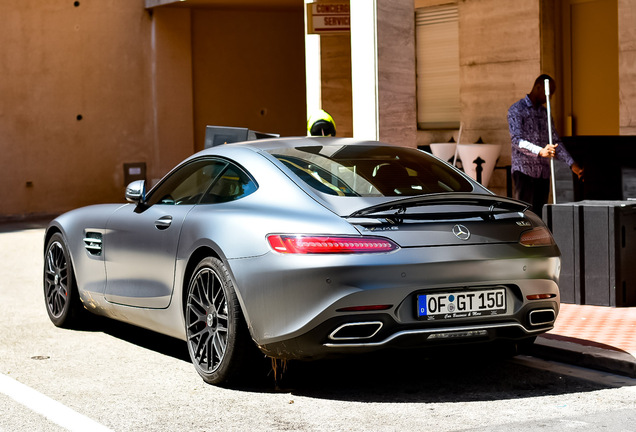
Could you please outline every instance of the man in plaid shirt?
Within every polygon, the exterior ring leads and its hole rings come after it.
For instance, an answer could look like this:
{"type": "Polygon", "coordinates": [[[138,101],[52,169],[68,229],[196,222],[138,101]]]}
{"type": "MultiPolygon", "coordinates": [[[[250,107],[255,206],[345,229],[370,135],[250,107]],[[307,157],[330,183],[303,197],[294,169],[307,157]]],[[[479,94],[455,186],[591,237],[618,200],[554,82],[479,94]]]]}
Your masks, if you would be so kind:
{"type": "Polygon", "coordinates": [[[530,93],[510,107],[508,113],[508,121],[512,148],[511,155],[512,165],[511,169],[514,185],[514,198],[530,203],[534,212],[541,216],[543,206],[548,200],[550,185],[550,158],[555,157],[568,165],[580,179],[583,175],[583,169],[575,162],[567,151],[562,145],[556,131],[552,127],[552,145],[549,144],[547,111],[545,107],[546,100],[544,80],[548,78],[550,86],[550,95],[554,94],[555,86],[554,80],[548,75],[543,74],[536,79],[530,93]]]}

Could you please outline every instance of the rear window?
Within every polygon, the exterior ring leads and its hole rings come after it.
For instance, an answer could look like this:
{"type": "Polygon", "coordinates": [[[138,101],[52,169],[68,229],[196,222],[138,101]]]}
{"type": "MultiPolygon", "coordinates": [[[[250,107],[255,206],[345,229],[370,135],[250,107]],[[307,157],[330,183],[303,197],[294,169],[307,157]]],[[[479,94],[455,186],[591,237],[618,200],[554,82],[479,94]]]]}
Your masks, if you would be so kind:
{"type": "Polygon", "coordinates": [[[312,188],[327,194],[341,196],[383,197],[408,196],[446,192],[473,192],[473,185],[459,173],[427,154],[418,150],[404,147],[355,145],[357,146],[314,146],[271,150],[269,152],[312,188]]]}

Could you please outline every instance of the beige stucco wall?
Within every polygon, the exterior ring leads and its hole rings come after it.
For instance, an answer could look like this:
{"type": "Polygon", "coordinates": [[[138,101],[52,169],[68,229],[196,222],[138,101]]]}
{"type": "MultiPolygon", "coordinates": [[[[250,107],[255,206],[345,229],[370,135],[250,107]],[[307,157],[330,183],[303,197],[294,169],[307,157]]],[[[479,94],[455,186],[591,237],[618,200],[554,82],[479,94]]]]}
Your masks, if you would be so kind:
{"type": "Polygon", "coordinates": [[[0,39],[2,46],[0,53],[0,176],[3,186],[0,190],[1,215],[53,213],[84,204],[118,199],[122,193],[123,161],[146,161],[149,151],[150,129],[148,125],[150,91],[148,53],[150,20],[148,14],[135,2],[126,1],[96,2],[81,2],[79,7],[66,0],[26,0],[18,2],[0,2],[0,39]]]}
{"type": "Polygon", "coordinates": [[[305,134],[305,102],[302,4],[293,10],[216,10],[162,7],[146,11],[142,1],[116,0],[105,2],[80,1],[78,6],[67,0],[26,0],[18,2],[1,2],[0,51],[0,182],[0,220],[27,216],[56,214],[84,205],[107,202],[122,202],[125,187],[123,163],[146,162],[148,182],[155,182],[179,161],[203,147],[204,124],[246,126],[252,129],[289,135],[305,134]]]}

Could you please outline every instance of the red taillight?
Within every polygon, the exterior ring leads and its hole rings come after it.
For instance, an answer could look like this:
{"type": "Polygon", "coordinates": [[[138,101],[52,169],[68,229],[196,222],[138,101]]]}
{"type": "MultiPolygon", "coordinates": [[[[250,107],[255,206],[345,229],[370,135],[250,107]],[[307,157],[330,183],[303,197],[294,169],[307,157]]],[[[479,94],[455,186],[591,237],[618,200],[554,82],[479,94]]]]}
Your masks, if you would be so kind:
{"type": "Polygon", "coordinates": [[[519,239],[519,243],[523,245],[528,247],[549,246],[554,245],[554,241],[552,236],[549,230],[545,227],[538,227],[531,230],[524,232],[519,239]]]}
{"type": "Polygon", "coordinates": [[[322,254],[345,253],[373,253],[390,252],[398,248],[396,244],[387,239],[376,237],[357,237],[323,236],[285,235],[271,235],[267,237],[270,246],[279,253],[302,254],[322,254]]]}
{"type": "Polygon", "coordinates": [[[536,294],[532,295],[528,295],[525,297],[529,300],[533,300],[548,299],[556,297],[556,294],[536,294]]]}

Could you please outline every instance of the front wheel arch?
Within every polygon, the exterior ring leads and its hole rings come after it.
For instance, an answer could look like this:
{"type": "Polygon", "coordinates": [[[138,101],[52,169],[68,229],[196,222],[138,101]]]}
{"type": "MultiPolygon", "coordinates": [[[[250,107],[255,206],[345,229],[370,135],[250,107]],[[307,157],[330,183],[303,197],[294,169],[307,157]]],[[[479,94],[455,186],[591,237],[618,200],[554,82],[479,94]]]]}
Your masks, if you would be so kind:
{"type": "Polygon", "coordinates": [[[59,228],[55,226],[53,226],[47,230],[45,234],[44,245],[43,253],[46,253],[47,249],[47,247],[52,236],[56,234],[56,233],[59,234],[63,236],[63,234],[59,228]]]}

